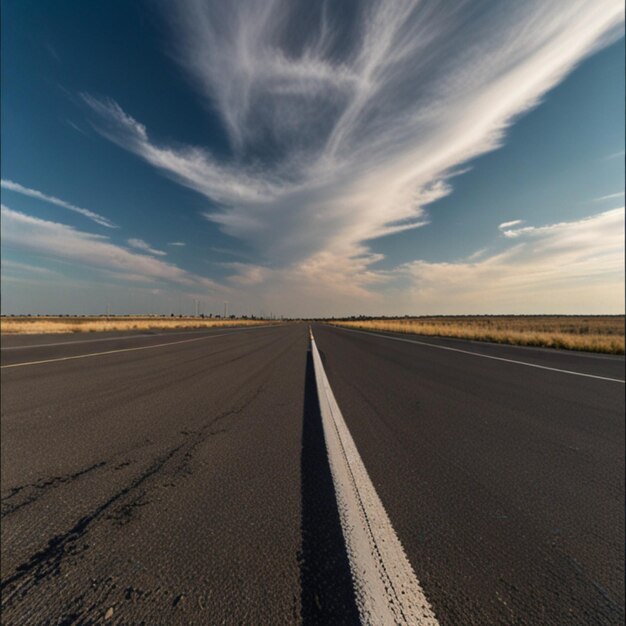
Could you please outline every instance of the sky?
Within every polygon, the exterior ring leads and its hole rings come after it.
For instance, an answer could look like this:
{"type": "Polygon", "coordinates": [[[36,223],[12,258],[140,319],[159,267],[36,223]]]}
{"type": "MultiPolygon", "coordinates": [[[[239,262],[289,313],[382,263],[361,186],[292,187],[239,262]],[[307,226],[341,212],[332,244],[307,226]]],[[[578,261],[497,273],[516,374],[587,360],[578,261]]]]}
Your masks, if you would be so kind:
{"type": "Polygon", "coordinates": [[[1,170],[2,228],[2,314],[222,313],[226,302],[229,313],[294,317],[451,314],[595,314],[624,312],[624,8],[621,0],[496,0],[490,1],[378,0],[311,3],[305,0],[178,0],[112,0],[105,2],[2,0],[1,170]]]}

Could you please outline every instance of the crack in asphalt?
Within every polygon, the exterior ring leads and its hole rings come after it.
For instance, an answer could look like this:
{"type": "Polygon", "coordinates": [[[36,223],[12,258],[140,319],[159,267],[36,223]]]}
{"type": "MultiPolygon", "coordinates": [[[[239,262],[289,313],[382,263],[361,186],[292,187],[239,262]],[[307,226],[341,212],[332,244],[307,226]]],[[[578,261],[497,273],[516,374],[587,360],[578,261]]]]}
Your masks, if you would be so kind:
{"type": "MultiPolygon", "coordinates": [[[[179,444],[162,453],[141,473],[77,521],[67,530],[48,539],[46,543],[13,569],[12,573],[0,582],[3,611],[14,613],[18,606],[30,604],[32,597],[31,592],[60,576],[68,577],[83,559],[88,558],[85,553],[96,545],[87,536],[107,524],[120,531],[130,522],[141,507],[159,501],[149,496],[153,491],[162,486],[174,485],[177,479],[188,480],[193,474],[191,464],[199,448],[212,437],[229,432],[235,424],[223,422],[241,414],[264,393],[274,363],[293,347],[293,341],[241,380],[237,390],[226,404],[230,408],[210,417],[199,429],[183,425],[177,433],[185,439],[179,444]],[[247,393],[241,394],[247,388],[247,393]]],[[[39,487],[38,499],[49,491],[106,465],[111,473],[139,460],[127,459],[117,464],[110,459],[68,476],[52,478],[13,488],[4,499],[9,503],[19,494],[26,494],[25,489],[39,487]]],[[[71,602],[66,603],[62,614],[63,624],[82,624],[90,610],[85,594],[77,594],[71,602]]],[[[18,506],[25,506],[35,501],[29,497],[18,506]]],[[[253,347],[252,353],[262,348],[253,347]]]]}
{"type": "MultiPolygon", "coordinates": [[[[185,431],[194,437],[173,448],[150,465],[147,470],[88,514],[79,519],[70,529],[49,539],[46,547],[36,552],[21,564],[16,567],[13,574],[0,582],[0,591],[2,591],[2,606],[7,607],[12,604],[13,599],[19,594],[19,600],[24,600],[29,591],[47,577],[59,574],[61,566],[65,559],[76,555],[87,549],[88,545],[78,548],[77,544],[89,531],[93,523],[99,519],[111,519],[121,526],[129,523],[137,508],[149,503],[144,500],[148,489],[143,490],[130,501],[125,503],[117,511],[111,511],[115,506],[130,494],[135,492],[164,469],[167,464],[178,456],[182,456],[181,462],[172,472],[175,476],[192,474],[188,467],[197,448],[214,435],[225,433],[229,430],[224,428],[215,429],[216,424],[231,416],[241,414],[264,390],[266,383],[262,383],[232,408],[219,414],[197,432],[185,431]]],[[[103,465],[105,461],[70,476],[77,477],[103,465]]],[[[59,484],[59,480],[53,479],[44,482],[49,485],[59,484]]],[[[14,488],[14,492],[6,498],[10,498],[20,492],[23,488],[14,488]]],[[[21,507],[31,502],[24,502],[21,507]]]]}
{"type": "Polygon", "coordinates": [[[67,532],[59,534],[49,539],[47,547],[34,553],[28,560],[16,567],[14,574],[8,578],[0,582],[0,589],[3,593],[2,605],[8,605],[18,590],[22,599],[33,586],[37,585],[42,579],[49,575],[58,574],[63,559],[71,553],[72,546],[85,535],[91,524],[123,497],[139,487],[149,479],[160,471],[167,461],[171,459],[185,444],[181,444],[168,452],[149,467],[146,471],[136,478],[126,487],[115,494],[87,515],[82,517],[67,532]],[[5,595],[5,589],[15,585],[9,594],[5,595]]]}
{"type": "Polygon", "coordinates": [[[56,476],[30,484],[13,487],[8,495],[1,498],[2,507],[0,517],[0,519],[36,501],[60,485],[69,483],[89,473],[106,465],[107,461],[101,461],[77,472],[63,476],[56,476]],[[14,503],[13,498],[26,491],[31,493],[22,500],[14,503]]]}

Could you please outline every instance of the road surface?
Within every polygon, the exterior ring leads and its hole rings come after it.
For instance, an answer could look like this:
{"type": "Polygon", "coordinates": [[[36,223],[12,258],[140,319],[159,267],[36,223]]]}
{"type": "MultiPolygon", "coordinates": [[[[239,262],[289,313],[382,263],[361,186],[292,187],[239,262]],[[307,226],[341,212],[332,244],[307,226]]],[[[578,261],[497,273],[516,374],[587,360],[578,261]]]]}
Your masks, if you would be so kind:
{"type": "MultiPolygon", "coordinates": [[[[306,324],[177,333],[8,337],[2,339],[2,624],[358,624],[361,607],[355,588],[357,556],[347,548],[343,504],[338,506],[335,468],[329,460],[306,324]]],[[[353,442],[420,587],[439,624],[624,624],[624,358],[440,339],[370,334],[314,324],[312,328],[323,369],[353,442]]]]}

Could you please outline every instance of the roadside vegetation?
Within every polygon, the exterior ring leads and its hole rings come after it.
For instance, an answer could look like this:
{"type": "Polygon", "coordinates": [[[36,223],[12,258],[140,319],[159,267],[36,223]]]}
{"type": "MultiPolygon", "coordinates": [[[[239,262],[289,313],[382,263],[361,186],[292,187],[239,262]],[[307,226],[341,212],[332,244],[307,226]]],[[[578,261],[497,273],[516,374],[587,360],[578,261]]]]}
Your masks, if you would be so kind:
{"type": "Polygon", "coordinates": [[[19,316],[11,317],[3,316],[0,320],[0,333],[6,334],[67,333],[138,330],[192,329],[262,325],[279,322],[260,319],[247,319],[233,318],[223,319],[196,317],[125,316],[79,317],[64,316],[54,317],[34,316],[19,316]]]}
{"type": "Polygon", "coordinates": [[[331,324],[358,329],[412,334],[428,336],[450,337],[526,346],[532,346],[616,354],[624,354],[625,337],[624,316],[436,316],[434,317],[333,320],[331,324]]]}

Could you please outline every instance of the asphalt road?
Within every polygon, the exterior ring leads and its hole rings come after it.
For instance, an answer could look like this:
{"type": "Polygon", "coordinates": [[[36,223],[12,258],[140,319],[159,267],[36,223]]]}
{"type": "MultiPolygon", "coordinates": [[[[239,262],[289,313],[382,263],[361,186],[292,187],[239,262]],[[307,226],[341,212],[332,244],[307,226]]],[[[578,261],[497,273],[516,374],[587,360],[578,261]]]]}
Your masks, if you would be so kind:
{"type": "MultiPolygon", "coordinates": [[[[321,422],[305,324],[275,327],[127,336],[32,337],[2,340],[2,624],[339,624],[359,621],[321,422]]],[[[624,385],[609,379],[624,380],[624,359],[428,338],[421,344],[316,325],[312,328],[334,394],[363,462],[440,624],[624,624],[624,385]]]]}

